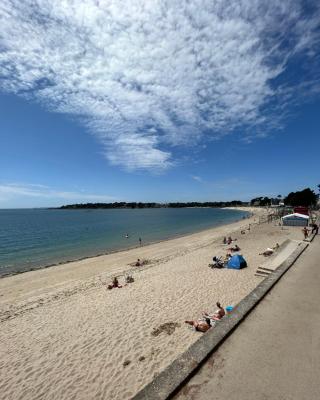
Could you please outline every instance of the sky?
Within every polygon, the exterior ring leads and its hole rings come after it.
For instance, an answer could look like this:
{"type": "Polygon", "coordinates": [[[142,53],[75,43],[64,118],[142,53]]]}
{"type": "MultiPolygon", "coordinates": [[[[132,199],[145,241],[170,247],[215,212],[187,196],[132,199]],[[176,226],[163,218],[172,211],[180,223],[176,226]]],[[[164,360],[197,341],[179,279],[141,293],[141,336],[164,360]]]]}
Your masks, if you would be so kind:
{"type": "Polygon", "coordinates": [[[0,208],[47,207],[73,203],[128,201],[206,201],[249,200],[257,196],[277,196],[308,187],[315,190],[319,183],[320,115],[320,7],[317,1],[281,0],[178,0],[23,0],[2,0],[0,7],[0,208]]]}

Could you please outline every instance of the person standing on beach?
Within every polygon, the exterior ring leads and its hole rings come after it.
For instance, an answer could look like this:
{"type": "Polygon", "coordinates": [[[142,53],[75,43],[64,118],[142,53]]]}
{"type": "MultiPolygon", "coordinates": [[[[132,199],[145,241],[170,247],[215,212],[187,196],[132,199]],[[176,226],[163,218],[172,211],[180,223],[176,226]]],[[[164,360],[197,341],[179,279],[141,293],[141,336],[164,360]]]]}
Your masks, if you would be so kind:
{"type": "Polygon", "coordinates": [[[307,228],[308,227],[304,227],[302,230],[302,231],[304,235],[304,239],[307,239],[309,231],[307,228]]]}
{"type": "Polygon", "coordinates": [[[140,247],[142,245],[142,241],[141,237],[139,237],[139,241],[140,247]]]}
{"type": "Polygon", "coordinates": [[[311,233],[313,233],[318,234],[319,227],[317,227],[319,226],[315,223],[312,224],[312,229],[311,233]]]}

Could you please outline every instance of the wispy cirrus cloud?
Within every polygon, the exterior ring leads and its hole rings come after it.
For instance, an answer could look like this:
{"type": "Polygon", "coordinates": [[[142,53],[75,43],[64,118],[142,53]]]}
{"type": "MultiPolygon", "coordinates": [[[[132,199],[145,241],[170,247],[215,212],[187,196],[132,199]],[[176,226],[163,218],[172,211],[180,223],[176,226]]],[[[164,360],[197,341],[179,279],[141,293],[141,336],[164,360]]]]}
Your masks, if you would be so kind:
{"type": "Polygon", "coordinates": [[[196,181],[202,183],[205,181],[199,176],[195,175],[191,175],[191,178],[196,181]]]}
{"type": "Polygon", "coordinates": [[[39,101],[52,111],[78,116],[103,145],[105,155],[111,164],[123,166],[129,170],[136,169],[163,170],[175,163],[175,146],[194,145],[205,138],[215,138],[230,132],[236,127],[243,126],[251,129],[272,122],[294,98],[296,85],[312,81],[315,94],[320,86],[311,64],[319,66],[319,11],[314,1],[307,1],[308,9],[302,7],[306,2],[295,0],[216,0],[151,0],[111,0],[107,2],[96,0],[2,0],[0,7],[0,88],[39,101]],[[296,59],[302,65],[308,62],[310,68],[291,81],[284,76],[296,59]]]}
{"type": "Polygon", "coordinates": [[[118,200],[115,197],[107,195],[85,193],[85,192],[64,191],[53,189],[47,186],[39,184],[32,184],[10,183],[5,184],[0,184],[0,205],[2,201],[7,205],[10,199],[31,198],[37,198],[46,200],[51,201],[60,201],[94,202],[109,202],[118,200]]]}

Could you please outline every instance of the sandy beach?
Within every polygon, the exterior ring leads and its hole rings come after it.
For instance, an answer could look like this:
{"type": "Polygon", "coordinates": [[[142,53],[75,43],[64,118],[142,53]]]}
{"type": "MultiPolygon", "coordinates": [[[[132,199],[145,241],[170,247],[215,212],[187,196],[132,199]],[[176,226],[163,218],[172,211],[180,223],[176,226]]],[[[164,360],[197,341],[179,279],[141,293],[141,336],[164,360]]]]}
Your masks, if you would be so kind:
{"type": "Polygon", "coordinates": [[[199,318],[203,310],[214,311],[216,300],[225,305],[235,305],[263,279],[254,275],[256,269],[268,260],[259,254],[268,247],[283,243],[287,239],[302,240],[301,227],[282,229],[276,222],[257,224],[259,215],[265,214],[265,209],[246,210],[254,212],[253,217],[231,224],[194,234],[133,249],[0,279],[0,326],[1,331],[0,364],[1,373],[0,388],[0,399],[13,400],[60,399],[129,399],[201,335],[185,324],[185,320],[199,318]],[[221,270],[207,268],[214,255],[225,255],[227,246],[222,245],[222,237],[230,235],[235,238],[249,267],[239,271],[225,269],[221,270]],[[123,285],[124,275],[131,272],[135,281],[120,289],[106,290],[106,286],[116,274],[123,285]],[[148,260],[147,264],[141,267],[132,266],[137,258],[148,260]],[[240,233],[244,228],[246,233],[240,233]]]}

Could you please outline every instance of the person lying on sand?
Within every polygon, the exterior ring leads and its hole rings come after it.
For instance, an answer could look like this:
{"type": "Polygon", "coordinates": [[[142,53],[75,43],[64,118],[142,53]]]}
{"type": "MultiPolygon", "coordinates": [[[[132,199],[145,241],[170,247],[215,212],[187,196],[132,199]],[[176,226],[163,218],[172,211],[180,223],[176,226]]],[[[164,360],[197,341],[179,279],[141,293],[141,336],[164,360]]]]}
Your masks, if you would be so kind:
{"type": "Polygon", "coordinates": [[[236,245],[228,249],[229,250],[233,252],[236,252],[241,250],[239,246],[236,244],[236,245]]]}
{"type": "Polygon", "coordinates": [[[118,280],[117,277],[114,277],[111,285],[110,283],[107,287],[107,289],[112,290],[110,289],[117,288],[122,288],[122,285],[120,285],[118,280]]]}
{"type": "Polygon", "coordinates": [[[210,319],[208,318],[205,319],[207,320],[187,320],[184,322],[194,327],[196,331],[203,332],[203,333],[210,329],[211,327],[210,319]]]}
{"type": "Polygon", "coordinates": [[[213,264],[209,264],[209,267],[214,268],[224,268],[224,263],[221,258],[222,257],[218,257],[214,256],[213,259],[213,264]]]}
{"type": "Polygon", "coordinates": [[[213,320],[218,320],[222,319],[225,315],[225,311],[223,307],[221,306],[220,302],[217,302],[216,304],[218,308],[212,315],[210,315],[206,312],[203,312],[204,317],[213,320]]]}
{"type": "Polygon", "coordinates": [[[130,266],[134,266],[138,267],[147,265],[151,263],[151,261],[147,259],[139,259],[138,257],[137,261],[129,264],[130,266]]]}
{"type": "Polygon", "coordinates": [[[259,255],[269,256],[273,254],[274,252],[274,250],[270,248],[267,248],[263,253],[259,253],[259,255]]]}

